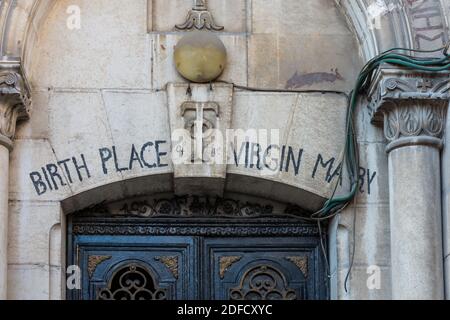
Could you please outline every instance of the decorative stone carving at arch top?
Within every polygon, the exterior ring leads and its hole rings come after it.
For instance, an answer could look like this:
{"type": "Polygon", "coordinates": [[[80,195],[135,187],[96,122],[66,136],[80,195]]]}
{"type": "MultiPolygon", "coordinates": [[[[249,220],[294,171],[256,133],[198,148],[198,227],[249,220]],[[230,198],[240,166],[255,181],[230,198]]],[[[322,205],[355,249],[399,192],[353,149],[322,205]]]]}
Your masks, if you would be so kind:
{"type": "Polygon", "coordinates": [[[207,0],[194,0],[192,11],[191,9],[188,14],[185,22],[181,24],[177,24],[175,27],[179,30],[187,30],[196,29],[200,30],[205,28],[212,31],[220,31],[225,28],[216,24],[212,15],[209,11],[207,5],[207,0]]]}

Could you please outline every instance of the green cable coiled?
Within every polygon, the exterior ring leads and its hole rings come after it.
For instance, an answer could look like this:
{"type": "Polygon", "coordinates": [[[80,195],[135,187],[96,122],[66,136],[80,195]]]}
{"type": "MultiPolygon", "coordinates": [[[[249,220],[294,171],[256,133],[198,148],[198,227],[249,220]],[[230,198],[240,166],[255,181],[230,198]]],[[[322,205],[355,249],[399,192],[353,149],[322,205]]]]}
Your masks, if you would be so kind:
{"type": "Polygon", "coordinates": [[[354,123],[354,115],[357,105],[359,96],[370,84],[374,73],[380,65],[385,63],[415,71],[432,72],[437,72],[450,70],[450,58],[447,52],[450,45],[439,49],[426,51],[405,49],[401,48],[394,48],[384,52],[372,59],[364,66],[357,79],[355,87],[351,94],[348,108],[346,128],[346,137],[344,153],[344,162],[348,172],[351,186],[348,194],[341,196],[335,196],[335,194],[325,203],[322,209],[312,215],[312,218],[322,220],[333,216],[345,207],[355,198],[359,185],[358,177],[359,163],[359,156],[355,134],[354,123]],[[420,58],[396,52],[403,51],[426,53],[442,51],[443,56],[440,58],[420,58]]]}

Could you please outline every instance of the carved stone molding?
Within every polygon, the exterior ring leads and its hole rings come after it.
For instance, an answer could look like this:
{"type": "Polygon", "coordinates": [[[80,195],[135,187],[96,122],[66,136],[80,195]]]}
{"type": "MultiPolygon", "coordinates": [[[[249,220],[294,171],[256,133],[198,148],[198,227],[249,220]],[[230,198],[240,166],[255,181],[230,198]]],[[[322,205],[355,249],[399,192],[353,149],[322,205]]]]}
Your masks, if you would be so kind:
{"type": "Polygon", "coordinates": [[[428,145],[441,148],[443,144],[442,139],[445,127],[450,87],[449,72],[431,73],[420,73],[394,68],[380,68],[376,73],[369,92],[369,113],[373,124],[383,126],[386,139],[390,142],[386,150],[389,152],[397,148],[410,145],[428,145]]]}
{"type": "Polygon", "coordinates": [[[31,99],[29,86],[21,73],[19,66],[15,64],[0,62],[0,144],[4,145],[11,149],[12,145],[12,140],[14,137],[16,129],[16,125],[18,121],[29,119],[31,104],[31,99]]]}
{"type": "Polygon", "coordinates": [[[170,199],[156,199],[151,202],[146,201],[125,203],[117,214],[121,216],[152,217],[168,217],[172,216],[185,217],[217,217],[240,218],[246,217],[251,218],[269,215],[273,215],[273,207],[269,205],[263,205],[255,203],[244,202],[231,199],[216,198],[192,196],[188,197],[178,197],[170,199]]]}
{"type": "Polygon", "coordinates": [[[209,30],[220,31],[225,28],[216,24],[212,15],[208,10],[207,4],[207,0],[194,0],[193,8],[190,10],[184,23],[176,25],[176,29],[183,30],[190,30],[194,28],[200,30],[205,28],[209,30]]]}

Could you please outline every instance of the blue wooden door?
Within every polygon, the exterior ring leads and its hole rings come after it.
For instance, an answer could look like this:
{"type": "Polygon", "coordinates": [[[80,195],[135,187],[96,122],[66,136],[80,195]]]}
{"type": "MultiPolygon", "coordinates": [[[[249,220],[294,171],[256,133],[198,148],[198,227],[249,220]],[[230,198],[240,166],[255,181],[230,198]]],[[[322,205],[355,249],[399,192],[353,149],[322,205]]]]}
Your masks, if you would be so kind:
{"type": "Polygon", "coordinates": [[[293,218],[293,214],[301,216],[299,209],[290,207],[274,209],[271,203],[265,203],[263,199],[258,203],[232,199],[189,197],[174,197],[120,202],[88,209],[70,216],[68,222],[67,266],[74,265],[81,271],[81,287],[67,290],[67,298],[92,300],[99,299],[113,300],[204,299],[245,300],[258,299],[328,299],[328,278],[325,271],[325,259],[322,254],[321,242],[326,242],[317,225],[293,218]]]}
{"type": "Polygon", "coordinates": [[[131,236],[77,236],[74,241],[75,259],[82,271],[81,289],[74,293],[73,298],[87,300],[173,300],[198,298],[198,293],[196,281],[197,267],[195,259],[197,255],[197,246],[193,237],[153,237],[131,236]]]}
{"type": "Polygon", "coordinates": [[[100,235],[76,235],[73,239],[71,254],[74,263],[80,266],[82,273],[81,289],[71,291],[69,298],[88,300],[178,300],[182,299],[229,300],[297,300],[326,298],[326,286],[322,260],[317,239],[301,237],[219,237],[197,236],[122,236],[100,235]]]}
{"type": "Polygon", "coordinates": [[[203,281],[204,285],[203,294],[205,299],[226,300],[300,300],[324,298],[322,289],[323,273],[321,262],[321,256],[316,243],[307,239],[291,237],[287,238],[273,237],[265,238],[210,238],[204,240],[203,250],[204,254],[203,267],[206,277],[203,281]]]}

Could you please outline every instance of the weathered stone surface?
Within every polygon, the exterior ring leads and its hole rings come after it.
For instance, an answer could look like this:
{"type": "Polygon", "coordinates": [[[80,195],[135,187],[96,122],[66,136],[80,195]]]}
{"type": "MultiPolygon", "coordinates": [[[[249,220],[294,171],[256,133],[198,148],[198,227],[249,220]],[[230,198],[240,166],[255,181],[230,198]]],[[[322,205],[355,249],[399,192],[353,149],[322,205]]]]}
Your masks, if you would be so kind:
{"type": "MultiPolygon", "coordinates": [[[[167,82],[183,82],[173,67],[172,56],[173,48],[182,34],[172,29],[175,24],[183,22],[192,4],[191,0],[133,0],[130,6],[119,0],[45,0],[16,0],[15,5],[0,13],[1,55],[24,58],[23,67],[32,80],[34,107],[31,121],[18,127],[15,148],[9,160],[11,175],[9,190],[11,205],[10,235],[9,298],[30,299],[61,298],[61,265],[64,259],[59,249],[65,245],[57,221],[56,207],[61,203],[65,214],[96,203],[141,195],[173,191],[173,166],[151,169],[141,168],[137,159],[132,169],[118,171],[112,157],[107,163],[108,175],[103,170],[98,149],[116,146],[118,167],[124,167],[129,161],[130,145],[141,145],[148,141],[171,140],[165,90],[167,82]],[[87,157],[92,176],[38,196],[29,175],[64,159],[79,157],[82,152],[87,157]],[[68,5],[79,5],[81,10],[81,30],[69,30],[66,25],[68,5]]],[[[380,29],[370,27],[367,15],[370,5],[380,5],[375,1],[281,0],[253,1],[235,0],[209,0],[209,7],[217,23],[226,27],[220,35],[229,52],[229,65],[221,79],[255,87],[351,90],[362,63],[360,53],[367,60],[381,50],[396,46],[433,49],[446,42],[448,28],[444,22],[450,2],[430,1],[389,2],[395,6],[382,13],[380,29]]],[[[337,277],[333,296],[342,299],[387,299],[400,296],[391,294],[391,284],[398,291],[418,293],[411,298],[441,298],[440,264],[444,255],[449,270],[449,236],[444,234],[444,253],[440,253],[439,213],[438,152],[415,148],[396,158],[388,171],[382,130],[369,124],[370,116],[363,101],[357,114],[357,130],[361,148],[361,165],[369,175],[376,173],[369,192],[367,178],[357,199],[356,257],[347,295],[342,288],[349,264],[352,240],[352,206],[343,213],[335,237],[336,246],[331,277],[337,277]],[[381,290],[369,290],[367,268],[373,264],[381,265],[381,290]],[[393,270],[391,276],[388,232],[392,221],[391,244],[401,244],[392,249],[393,270]],[[386,203],[390,197],[392,203],[389,223],[386,203]],[[404,256],[417,257],[411,262],[404,263],[404,256]],[[400,178],[406,181],[404,185],[396,185],[400,178]],[[392,179],[387,183],[389,171],[392,179]]],[[[339,156],[342,148],[344,103],[324,96],[244,92],[236,90],[232,123],[235,128],[252,128],[281,129],[280,145],[292,146],[296,158],[300,147],[304,149],[298,175],[292,160],[289,170],[272,176],[262,175],[256,168],[228,165],[226,190],[289,202],[295,202],[309,210],[316,210],[330,193],[332,183],[326,180],[328,171],[319,163],[314,178],[313,173],[320,152],[323,162],[339,156]]],[[[448,227],[448,176],[446,169],[448,154],[444,149],[443,176],[444,227],[448,227]]]]}
{"type": "Polygon", "coordinates": [[[257,34],[261,33],[272,34],[278,33],[283,34],[293,34],[342,35],[349,35],[350,33],[343,18],[339,14],[336,7],[333,3],[326,0],[306,1],[300,2],[296,0],[267,0],[265,1],[253,1],[252,6],[252,32],[257,34]]]}
{"type": "Polygon", "coordinates": [[[50,124],[51,130],[49,139],[58,161],[62,161],[70,158],[73,164],[73,157],[75,157],[78,166],[87,166],[87,171],[85,167],[78,171],[71,167],[71,175],[72,181],[77,182],[70,186],[71,190],[75,193],[109,182],[120,180],[122,177],[120,172],[115,171],[105,175],[98,164],[99,158],[99,148],[114,145],[112,134],[104,104],[100,92],[67,92],[55,92],[49,104],[50,114],[50,124]],[[65,122],[60,120],[65,118],[65,122]]]}
{"type": "MultiPolygon", "coordinates": [[[[390,266],[391,261],[390,252],[390,225],[389,206],[387,203],[378,205],[374,204],[352,206],[345,210],[341,216],[340,223],[346,225],[349,230],[353,231],[353,217],[356,213],[356,232],[355,239],[356,241],[354,263],[356,265],[373,265],[383,267],[390,266]]],[[[353,248],[349,248],[351,253],[353,248]]]]}
{"type": "Polygon", "coordinates": [[[10,200],[29,200],[52,201],[58,201],[70,195],[72,190],[67,186],[61,186],[57,189],[40,196],[39,197],[30,178],[30,173],[35,172],[41,173],[42,167],[49,163],[57,163],[57,159],[49,142],[45,140],[16,140],[14,149],[9,160],[16,165],[11,167],[9,189],[10,200]]]}
{"type": "Polygon", "coordinates": [[[333,89],[350,91],[354,84],[355,76],[361,66],[357,56],[347,54],[350,50],[358,51],[353,35],[348,29],[344,19],[340,17],[334,4],[328,1],[288,1],[273,0],[269,1],[254,1],[252,8],[252,33],[249,38],[249,85],[259,87],[302,89],[333,89]]]}
{"type": "MultiPolygon", "coordinates": [[[[102,94],[112,136],[112,141],[117,149],[117,160],[120,167],[125,168],[121,173],[122,179],[127,179],[149,175],[155,175],[165,173],[172,172],[172,165],[170,156],[171,144],[171,139],[169,127],[169,119],[167,109],[167,98],[165,92],[155,92],[149,93],[139,92],[105,91],[102,94]],[[161,166],[149,168],[158,161],[156,153],[150,147],[145,149],[143,154],[141,154],[142,146],[150,142],[154,144],[159,141],[160,143],[160,152],[167,154],[160,157],[161,166]],[[131,153],[134,146],[142,161],[134,161],[130,164],[131,153]]],[[[106,164],[106,168],[109,172],[114,171],[114,160],[109,160],[106,164]]],[[[110,150],[113,146],[105,145],[110,150]]]]}
{"type": "Polygon", "coordinates": [[[12,264],[8,266],[8,300],[48,300],[49,296],[49,265],[33,264],[12,264]]]}
{"type": "Polygon", "coordinates": [[[440,193],[440,157],[438,148],[427,146],[412,146],[393,150],[389,156],[390,185],[391,235],[392,278],[393,282],[393,299],[443,299],[444,295],[442,241],[442,223],[440,193]]]}
{"type": "Polygon", "coordinates": [[[61,220],[61,211],[59,202],[31,202],[15,201],[10,203],[9,210],[9,233],[8,262],[11,264],[50,264],[49,258],[50,254],[50,234],[51,228],[61,220]]]}
{"type": "Polygon", "coordinates": [[[44,91],[32,91],[33,102],[32,115],[28,121],[22,122],[18,124],[15,137],[18,139],[47,139],[49,134],[49,124],[48,120],[49,116],[48,105],[51,93],[51,91],[46,90],[44,91]]]}
{"type": "MultiPolygon", "coordinates": [[[[323,197],[330,195],[334,186],[332,181],[339,162],[338,158],[342,150],[343,136],[338,132],[344,132],[346,107],[345,98],[332,94],[328,95],[310,94],[300,95],[288,94],[252,93],[236,93],[234,114],[232,125],[233,129],[241,129],[245,131],[249,129],[277,129],[279,141],[260,141],[254,139],[250,141],[255,144],[259,142],[263,156],[271,144],[278,145],[278,160],[267,166],[263,163],[264,159],[260,161],[261,170],[258,170],[258,158],[253,156],[253,162],[249,160],[247,164],[242,159],[247,153],[243,153],[238,166],[230,164],[227,173],[259,177],[270,181],[279,182],[296,187],[323,197]],[[284,146],[285,159],[281,158],[284,146]]],[[[242,145],[238,145],[237,154],[241,151],[242,145]]],[[[268,132],[269,137],[272,132],[268,132]]]]}
{"type": "Polygon", "coordinates": [[[389,184],[388,179],[389,175],[388,168],[388,157],[386,151],[386,144],[382,143],[366,143],[363,142],[359,143],[360,167],[358,175],[360,185],[359,186],[357,201],[358,204],[385,204],[389,203],[389,184]]]}
{"type": "Polygon", "coordinates": [[[58,87],[69,88],[150,88],[151,70],[151,50],[146,33],[146,0],[135,0],[132,5],[125,5],[119,0],[109,0],[91,1],[87,0],[67,1],[59,1],[48,18],[45,27],[40,32],[39,52],[36,52],[36,60],[31,79],[38,88],[58,87]],[[81,28],[72,30],[66,26],[69,15],[64,12],[71,5],[79,6],[81,13],[81,28]]]}

